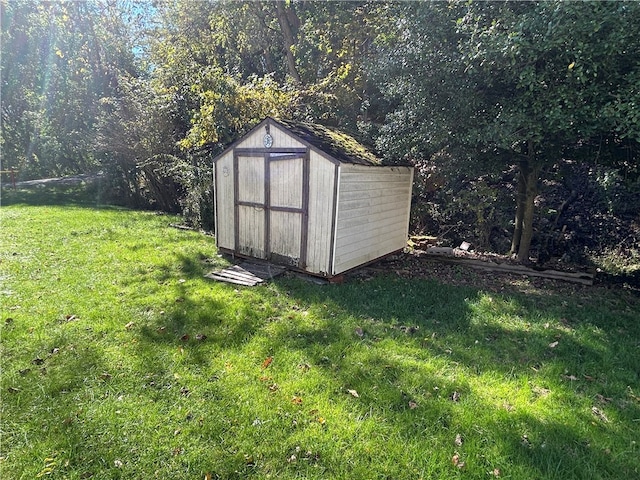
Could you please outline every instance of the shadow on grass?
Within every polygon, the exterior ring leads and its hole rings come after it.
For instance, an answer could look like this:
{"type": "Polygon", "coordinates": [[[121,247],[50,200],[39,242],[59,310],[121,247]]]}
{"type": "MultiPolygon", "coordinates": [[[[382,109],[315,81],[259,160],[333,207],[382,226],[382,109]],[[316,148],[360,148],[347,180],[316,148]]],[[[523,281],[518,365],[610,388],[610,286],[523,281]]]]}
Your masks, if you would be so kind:
{"type": "MultiPolygon", "coordinates": [[[[151,364],[162,364],[161,353],[154,353],[154,346],[162,345],[188,349],[190,363],[197,369],[209,366],[215,353],[265,350],[253,356],[270,354],[302,359],[333,390],[334,403],[356,413],[358,421],[374,420],[387,425],[392,437],[419,451],[429,440],[449,469],[453,454],[458,454],[477,479],[499,468],[517,478],[632,478],[639,465],[625,457],[622,444],[629,438],[629,427],[640,414],[638,406],[624,399],[624,386],[637,382],[638,365],[625,364],[640,334],[633,318],[633,305],[599,303],[577,308],[558,296],[490,295],[477,289],[380,276],[369,282],[353,281],[343,285],[316,286],[291,278],[276,279],[271,285],[248,289],[216,284],[209,293],[194,295],[186,285],[177,286],[180,301],[140,330],[140,354],[151,364]],[[481,374],[531,394],[530,404],[541,414],[510,410],[507,400],[511,392],[496,392],[496,399],[489,398],[472,380],[481,374]],[[616,417],[616,422],[597,416],[589,405],[616,417]],[[360,392],[357,401],[350,403],[349,390],[360,392]],[[195,336],[201,332],[209,337],[201,344],[195,336]],[[550,392],[554,397],[546,407],[541,406],[550,392]],[[597,404],[597,396],[614,398],[597,404]],[[457,433],[465,440],[459,445],[455,443],[457,433]]],[[[204,282],[202,258],[175,257],[181,272],[189,282],[204,282]]],[[[339,460],[327,453],[323,462],[328,469],[339,460]]],[[[248,404],[244,408],[254,410],[257,418],[259,409],[248,404]]]]}

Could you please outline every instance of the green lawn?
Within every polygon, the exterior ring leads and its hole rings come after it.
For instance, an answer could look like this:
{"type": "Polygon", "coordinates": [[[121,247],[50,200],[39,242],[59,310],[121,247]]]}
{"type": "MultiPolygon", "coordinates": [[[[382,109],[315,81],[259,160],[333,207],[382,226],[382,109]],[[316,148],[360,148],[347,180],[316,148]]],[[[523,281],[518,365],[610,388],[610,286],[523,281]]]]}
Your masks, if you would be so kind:
{"type": "Polygon", "coordinates": [[[428,280],[406,280],[382,274],[368,281],[353,278],[341,285],[319,286],[289,275],[254,289],[216,283],[202,277],[204,273],[227,262],[216,254],[213,237],[169,227],[176,218],[152,213],[76,205],[16,205],[1,207],[0,285],[2,341],[0,476],[4,479],[204,479],[258,478],[475,479],[628,479],[640,477],[640,300],[627,292],[583,287],[572,297],[548,293],[510,294],[444,285],[428,280]]]}

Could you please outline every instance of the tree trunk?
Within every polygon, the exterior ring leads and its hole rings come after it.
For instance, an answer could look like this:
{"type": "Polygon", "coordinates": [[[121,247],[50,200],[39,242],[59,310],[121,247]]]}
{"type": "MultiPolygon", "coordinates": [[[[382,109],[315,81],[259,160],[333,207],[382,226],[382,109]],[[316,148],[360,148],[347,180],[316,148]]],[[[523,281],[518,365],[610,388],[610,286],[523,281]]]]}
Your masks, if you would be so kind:
{"type": "Polygon", "coordinates": [[[522,232],[523,219],[526,200],[526,182],[522,165],[519,167],[517,191],[515,224],[510,251],[511,256],[517,254],[520,244],[522,232]]]}
{"type": "Polygon", "coordinates": [[[285,8],[284,2],[278,1],[276,4],[276,11],[279,24],[282,32],[284,44],[283,43],[289,73],[296,83],[301,83],[301,79],[297,71],[293,54],[292,48],[295,44],[295,41],[291,25],[289,22],[289,17],[285,8]]]}
{"type": "Polygon", "coordinates": [[[527,263],[529,260],[529,253],[533,235],[533,222],[535,210],[534,202],[537,195],[540,167],[536,159],[533,143],[529,141],[527,156],[521,160],[518,184],[518,200],[516,216],[516,222],[511,250],[512,254],[517,253],[517,260],[521,263],[527,263]]]}

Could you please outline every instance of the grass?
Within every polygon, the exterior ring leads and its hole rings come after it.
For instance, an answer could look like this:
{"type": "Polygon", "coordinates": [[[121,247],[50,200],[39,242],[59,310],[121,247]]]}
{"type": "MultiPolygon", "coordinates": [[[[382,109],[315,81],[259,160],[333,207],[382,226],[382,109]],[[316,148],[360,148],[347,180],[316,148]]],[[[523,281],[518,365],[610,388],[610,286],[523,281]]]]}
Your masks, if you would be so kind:
{"type": "Polygon", "coordinates": [[[213,237],[169,227],[174,217],[74,202],[64,205],[31,205],[18,203],[0,208],[2,226],[0,255],[2,348],[0,477],[8,479],[56,478],[74,479],[311,478],[467,479],[594,479],[637,478],[640,473],[640,356],[640,301],[621,290],[579,289],[576,295],[497,293],[421,280],[408,281],[384,274],[367,281],[354,278],[342,285],[318,286],[290,276],[251,289],[205,280],[202,274],[227,262],[216,254],[213,237]]]}

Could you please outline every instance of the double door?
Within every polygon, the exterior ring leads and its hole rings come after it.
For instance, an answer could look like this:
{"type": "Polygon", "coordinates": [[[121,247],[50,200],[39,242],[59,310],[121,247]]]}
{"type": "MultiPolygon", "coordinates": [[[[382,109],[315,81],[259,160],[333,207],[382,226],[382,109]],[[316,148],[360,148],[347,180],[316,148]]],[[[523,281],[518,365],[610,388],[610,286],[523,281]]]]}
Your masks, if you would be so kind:
{"type": "Polygon", "coordinates": [[[235,184],[235,250],[240,254],[301,268],[305,267],[307,235],[309,162],[306,150],[296,151],[237,152],[234,156],[235,184]]]}

